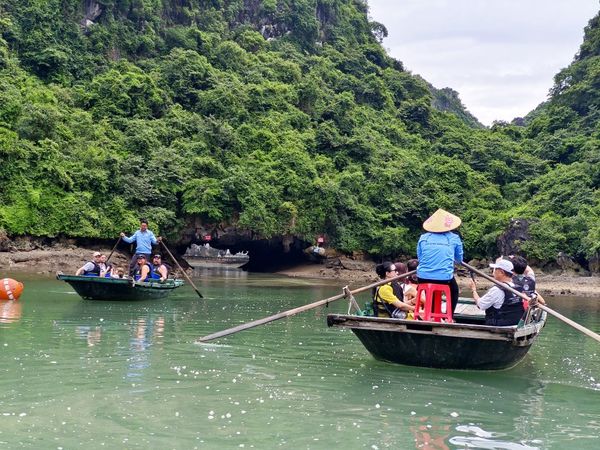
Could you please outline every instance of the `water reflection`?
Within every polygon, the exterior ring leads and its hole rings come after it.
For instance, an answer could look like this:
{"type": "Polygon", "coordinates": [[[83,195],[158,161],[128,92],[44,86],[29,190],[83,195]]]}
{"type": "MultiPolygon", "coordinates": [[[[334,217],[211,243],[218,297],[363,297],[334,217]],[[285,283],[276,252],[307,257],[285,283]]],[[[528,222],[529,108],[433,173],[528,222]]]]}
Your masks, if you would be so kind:
{"type": "Polygon", "coordinates": [[[22,315],[22,305],[20,301],[16,300],[0,300],[0,323],[12,323],[16,322],[20,320],[22,315]]]}
{"type": "MultiPolygon", "coordinates": [[[[151,355],[150,348],[154,346],[159,346],[163,344],[165,325],[165,316],[156,316],[140,317],[129,321],[128,326],[130,338],[126,354],[123,355],[127,363],[126,374],[128,378],[140,378],[144,370],[151,366],[151,355]]],[[[103,336],[110,332],[104,331],[103,326],[75,325],[75,332],[77,337],[85,341],[88,347],[93,347],[101,344],[103,336]]],[[[104,327],[112,327],[110,323],[104,327]]]]}
{"type": "Polygon", "coordinates": [[[238,268],[218,267],[213,268],[194,268],[192,274],[192,278],[204,278],[219,277],[229,279],[235,279],[240,280],[248,278],[248,272],[242,269],[238,268]]]}
{"type": "Polygon", "coordinates": [[[94,327],[86,326],[76,326],[75,328],[76,334],[79,338],[84,339],[89,347],[92,347],[100,343],[102,334],[102,328],[99,326],[94,327]]]}
{"type": "Polygon", "coordinates": [[[412,424],[408,427],[415,437],[415,448],[426,450],[448,450],[450,449],[447,444],[447,440],[450,434],[450,424],[444,423],[443,419],[439,417],[428,417],[424,416],[411,420],[412,424]]]}

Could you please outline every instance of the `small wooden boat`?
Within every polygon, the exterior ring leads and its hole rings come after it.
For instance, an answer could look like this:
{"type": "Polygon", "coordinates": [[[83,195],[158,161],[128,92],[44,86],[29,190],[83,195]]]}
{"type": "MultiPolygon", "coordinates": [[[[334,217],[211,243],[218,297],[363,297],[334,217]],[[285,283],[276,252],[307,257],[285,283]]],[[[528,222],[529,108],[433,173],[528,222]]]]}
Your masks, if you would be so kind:
{"type": "Polygon", "coordinates": [[[383,318],[354,315],[331,314],[327,316],[328,327],[349,328],[376,359],[406,365],[447,369],[492,370],[506,369],[514,366],[524,358],[545,324],[547,316],[546,312],[540,311],[533,320],[521,327],[513,326],[505,326],[501,327],[484,325],[485,317],[475,308],[463,308],[459,305],[455,314],[453,323],[449,323],[383,318]]]}
{"type": "Polygon", "coordinates": [[[112,300],[116,301],[143,300],[163,298],[170,294],[173,290],[183,285],[184,281],[177,279],[169,279],[161,283],[157,280],[149,282],[135,282],[131,279],[96,277],[58,274],[56,279],[64,281],[71,285],[76,292],[84,299],[99,300],[112,300]]]}

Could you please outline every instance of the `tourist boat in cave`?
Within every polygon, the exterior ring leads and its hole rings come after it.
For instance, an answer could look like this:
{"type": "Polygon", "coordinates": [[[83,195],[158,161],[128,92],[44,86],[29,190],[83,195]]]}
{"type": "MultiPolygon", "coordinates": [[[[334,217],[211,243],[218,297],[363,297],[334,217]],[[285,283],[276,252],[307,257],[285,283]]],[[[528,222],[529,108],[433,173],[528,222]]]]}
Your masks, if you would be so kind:
{"type": "Polygon", "coordinates": [[[238,252],[233,254],[228,250],[221,250],[211,247],[207,242],[203,245],[199,245],[193,244],[188,248],[183,256],[189,265],[193,268],[239,268],[248,263],[250,259],[248,252],[238,252]]]}
{"type": "Polygon", "coordinates": [[[58,274],[56,279],[64,281],[71,285],[76,292],[84,299],[95,300],[105,300],[122,301],[160,299],[166,297],[177,288],[184,284],[183,280],[175,279],[168,279],[163,282],[156,280],[148,282],[136,282],[132,279],[120,278],[112,278],[58,274]]]}
{"type": "Polygon", "coordinates": [[[327,323],[329,327],[350,329],[359,339],[365,347],[376,359],[405,365],[447,369],[488,370],[508,369],[519,363],[526,355],[546,323],[547,313],[538,309],[523,326],[485,326],[485,315],[466,299],[462,299],[453,317],[452,323],[373,317],[361,315],[328,314],[327,323]]]}

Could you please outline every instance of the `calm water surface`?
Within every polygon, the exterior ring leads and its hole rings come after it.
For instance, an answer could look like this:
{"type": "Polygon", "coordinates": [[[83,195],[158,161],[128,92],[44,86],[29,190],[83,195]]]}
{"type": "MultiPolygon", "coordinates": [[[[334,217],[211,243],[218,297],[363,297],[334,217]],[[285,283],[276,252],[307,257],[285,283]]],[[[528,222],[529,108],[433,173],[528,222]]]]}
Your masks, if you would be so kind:
{"type": "MultiPolygon", "coordinates": [[[[287,448],[452,449],[461,448],[502,449],[600,449],[600,344],[551,317],[526,359],[514,369],[498,372],[466,372],[413,368],[374,361],[351,332],[326,328],[325,315],[329,312],[345,312],[347,306],[343,300],[325,309],[311,311],[202,345],[193,343],[198,337],[340,293],[340,283],[302,280],[238,271],[198,273],[197,286],[206,298],[201,300],[189,286],[179,289],[169,299],[137,303],[84,301],[66,284],[50,278],[12,276],[25,282],[25,291],[19,302],[0,302],[0,447],[5,448],[144,448],[159,449],[228,448],[287,448]]],[[[600,331],[600,299],[551,299],[550,306],[596,332],[600,331]]]]}

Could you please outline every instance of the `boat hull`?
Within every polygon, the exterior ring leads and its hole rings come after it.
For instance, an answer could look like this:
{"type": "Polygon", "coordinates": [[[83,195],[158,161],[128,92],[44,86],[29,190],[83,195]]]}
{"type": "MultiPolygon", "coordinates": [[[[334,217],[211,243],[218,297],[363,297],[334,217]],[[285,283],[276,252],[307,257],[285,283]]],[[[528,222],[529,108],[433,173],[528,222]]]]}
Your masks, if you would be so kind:
{"type": "Polygon", "coordinates": [[[495,327],[482,325],[453,323],[443,323],[331,314],[327,316],[328,327],[350,328],[365,347],[376,359],[406,365],[446,369],[481,370],[498,370],[513,367],[523,359],[531,347],[545,323],[546,317],[545,312],[538,322],[532,323],[522,328],[512,327],[495,327]]]}
{"type": "Polygon", "coordinates": [[[131,301],[157,299],[163,298],[167,296],[175,289],[183,285],[183,281],[170,279],[163,283],[155,282],[134,283],[129,279],[125,279],[79,276],[58,274],[57,279],[67,282],[83,299],[96,300],[131,301]]]}

